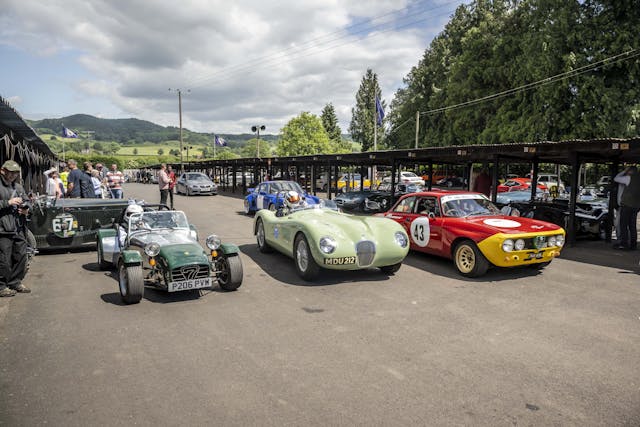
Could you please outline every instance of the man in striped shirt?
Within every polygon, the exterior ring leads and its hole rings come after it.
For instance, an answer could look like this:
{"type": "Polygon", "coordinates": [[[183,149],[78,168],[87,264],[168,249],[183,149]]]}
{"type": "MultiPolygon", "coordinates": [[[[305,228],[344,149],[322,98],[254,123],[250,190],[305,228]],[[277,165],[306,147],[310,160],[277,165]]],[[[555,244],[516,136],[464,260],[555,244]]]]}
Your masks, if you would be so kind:
{"type": "Polygon", "coordinates": [[[115,199],[122,199],[123,197],[122,183],[124,182],[124,176],[122,172],[117,169],[117,164],[112,164],[111,169],[106,175],[107,180],[109,188],[111,193],[111,197],[115,199]]]}

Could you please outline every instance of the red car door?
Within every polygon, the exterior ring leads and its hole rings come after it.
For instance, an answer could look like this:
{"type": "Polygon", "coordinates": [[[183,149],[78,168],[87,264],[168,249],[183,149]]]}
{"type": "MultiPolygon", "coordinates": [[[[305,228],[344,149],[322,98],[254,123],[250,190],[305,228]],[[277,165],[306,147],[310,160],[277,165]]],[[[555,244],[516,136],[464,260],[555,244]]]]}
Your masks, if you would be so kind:
{"type": "Polygon", "coordinates": [[[442,224],[443,220],[441,216],[437,198],[433,196],[410,196],[404,198],[385,215],[386,217],[394,220],[403,226],[409,237],[410,241],[411,249],[424,252],[439,254],[442,250],[442,224]]]}

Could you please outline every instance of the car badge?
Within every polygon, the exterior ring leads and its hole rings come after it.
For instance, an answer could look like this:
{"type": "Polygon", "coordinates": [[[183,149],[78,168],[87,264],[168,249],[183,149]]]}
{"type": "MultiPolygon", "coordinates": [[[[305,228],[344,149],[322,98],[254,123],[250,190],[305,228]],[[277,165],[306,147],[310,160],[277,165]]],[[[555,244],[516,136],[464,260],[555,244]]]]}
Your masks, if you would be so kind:
{"type": "Polygon", "coordinates": [[[181,272],[184,277],[188,280],[191,280],[196,278],[199,270],[199,266],[195,265],[190,265],[188,266],[184,266],[181,268],[181,272]]]}
{"type": "Polygon", "coordinates": [[[532,225],[531,228],[536,229],[542,229],[545,227],[542,225],[532,225]]]}
{"type": "Polygon", "coordinates": [[[274,230],[274,238],[276,238],[277,239],[279,234],[279,230],[278,227],[275,227],[274,230]]]}

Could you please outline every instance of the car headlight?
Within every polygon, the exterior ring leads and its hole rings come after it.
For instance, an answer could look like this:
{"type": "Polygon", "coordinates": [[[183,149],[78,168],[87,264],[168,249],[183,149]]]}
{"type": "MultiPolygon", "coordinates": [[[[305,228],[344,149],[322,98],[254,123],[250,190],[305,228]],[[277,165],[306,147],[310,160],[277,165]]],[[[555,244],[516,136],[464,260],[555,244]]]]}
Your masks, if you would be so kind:
{"type": "Polygon", "coordinates": [[[565,237],[562,235],[557,235],[556,238],[556,244],[558,247],[562,247],[563,246],[565,241],[565,237]]]}
{"type": "Polygon", "coordinates": [[[330,254],[334,252],[337,246],[337,243],[330,237],[322,237],[319,242],[319,246],[322,252],[326,254],[330,254]]]}
{"type": "Polygon", "coordinates": [[[502,247],[503,251],[508,252],[509,252],[513,251],[514,247],[514,241],[511,239],[507,239],[502,243],[502,247]]]}
{"type": "Polygon", "coordinates": [[[403,248],[407,247],[408,243],[408,238],[406,234],[399,231],[395,233],[394,237],[397,244],[403,248]]]}
{"type": "Polygon", "coordinates": [[[514,246],[515,250],[520,251],[524,249],[525,245],[525,241],[522,239],[517,239],[515,242],[514,246]]]}
{"type": "Polygon", "coordinates": [[[160,251],[160,246],[157,242],[152,242],[145,245],[144,250],[145,254],[150,257],[154,257],[158,255],[160,251]]]}
{"type": "Polygon", "coordinates": [[[217,250],[220,247],[222,242],[220,238],[216,235],[211,235],[206,238],[206,245],[209,249],[213,250],[217,250]]]}

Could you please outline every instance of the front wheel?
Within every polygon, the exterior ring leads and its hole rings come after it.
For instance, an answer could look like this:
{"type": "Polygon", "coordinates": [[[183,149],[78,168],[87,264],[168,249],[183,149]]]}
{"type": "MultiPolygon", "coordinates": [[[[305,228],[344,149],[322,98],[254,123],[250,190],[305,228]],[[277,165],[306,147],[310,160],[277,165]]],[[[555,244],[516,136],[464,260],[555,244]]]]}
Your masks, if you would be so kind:
{"type": "Polygon", "coordinates": [[[250,207],[250,203],[249,200],[245,199],[244,202],[244,212],[246,215],[250,215],[251,211],[250,207]]]}
{"type": "Polygon", "coordinates": [[[402,264],[401,262],[396,264],[380,267],[381,272],[388,275],[392,275],[397,272],[400,268],[402,264]]]}
{"type": "Polygon", "coordinates": [[[261,218],[257,220],[256,229],[256,237],[258,248],[261,253],[268,253],[272,252],[272,249],[267,242],[266,239],[264,224],[261,218]]]}
{"type": "Polygon", "coordinates": [[[460,274],[466,277],[478,277],[484,275],[488,269],[489,265],[488,261],[480,251],[475,243],[469,240],[464,240],[455,246],[453,256],[454,254],[454,263],[460,274]]]}
{"type": "Polygon", "coordinates": [[[132,304],[139,303],[142,298],[144,291],[144,283],[142,267],[140,265],[130,266],[126,266],[124,262],[120,262],[119,267],[119,276],[118,274],[120,292],[122,299],[125,304],[132,304]]]}
{"type": "Polygon", "coordinates": [[[296,269],[300,277],[307,281],[311,281],[315,279],[319,273],[320,268],[314,259],[306,238],[302,233],[301,233],[296,236],[294,244],[294,257],[296,269]]]}
{"type": "Polygon", "coordinates": [[[104,255],[102,246],[101,241],[100,239],[97,239],[97,257],[99,270],[107,270],[110,266],[110,264],[104,260],[104,255]]]}
{"type": "Polygon", "coordinates": [[[239,256],[237,255],[228,257],[226,256],[218,261],[218,266],[220,271],[217,276],[218,283],[223,290],[228,291],[234,291],[241,286],[243,279],[243,267],[239,256]]]}

